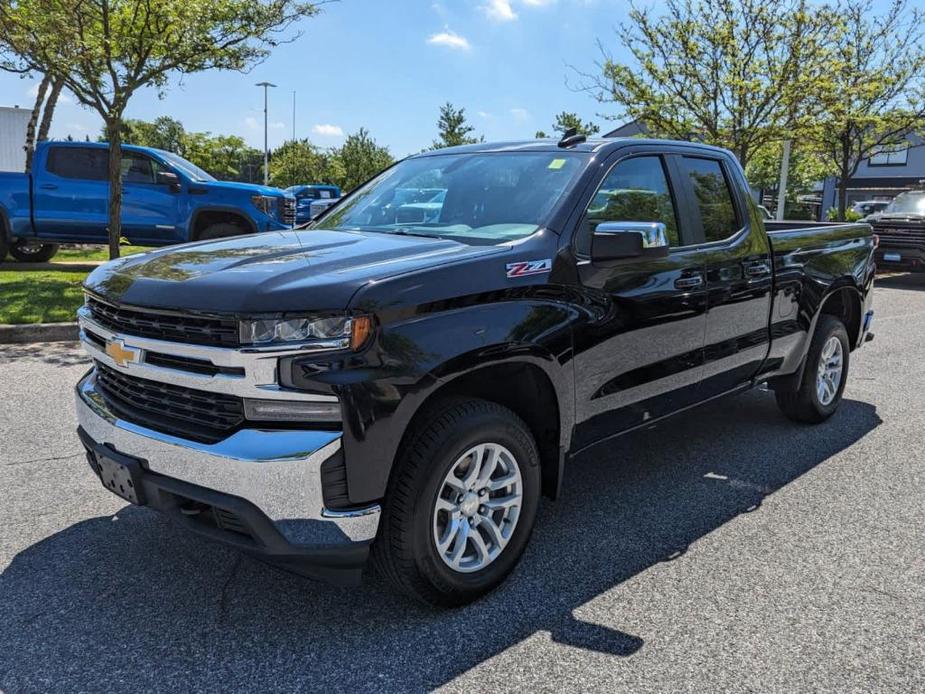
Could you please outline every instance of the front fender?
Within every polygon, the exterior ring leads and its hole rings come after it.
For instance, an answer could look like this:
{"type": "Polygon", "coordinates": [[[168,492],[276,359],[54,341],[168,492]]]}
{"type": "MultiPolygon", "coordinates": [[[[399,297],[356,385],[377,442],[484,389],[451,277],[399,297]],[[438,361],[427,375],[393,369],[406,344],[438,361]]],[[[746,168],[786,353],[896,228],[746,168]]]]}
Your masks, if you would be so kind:
{"type": "Polygon", "coordinates": [[[360,504],[382,498],[402,439],[417,412],[443,388],[474,370],[504,364],[524,363],[540,368],[551,381],[559,403],[562,436],[570,435],[574,413],[573,379],[571,374],[572,326],[577,311],[564,304],[538,300],[524,300],[466,307],[417,315],[379,327],[373,343],[364,352],[337,363],[325,363],[316,359],[292,360],[290,385],[302,389],[338,394],[342,404],[344,425],[343,442],[350,502],[360,504]]]}

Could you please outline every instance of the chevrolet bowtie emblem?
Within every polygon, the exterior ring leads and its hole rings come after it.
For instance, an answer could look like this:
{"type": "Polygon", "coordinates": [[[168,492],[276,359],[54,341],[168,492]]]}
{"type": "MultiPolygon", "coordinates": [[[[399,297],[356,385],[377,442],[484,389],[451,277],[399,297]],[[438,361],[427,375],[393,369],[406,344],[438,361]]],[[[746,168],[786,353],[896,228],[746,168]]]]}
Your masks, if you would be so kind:
{"type": "Polygon", "coordinates": [[[126,346],[123,340],[119,339],[107,341],[105,351],[108,356],[119,366],[124,367],[131,363],[138,363],[140,360],[141,350],[126,346]]]}

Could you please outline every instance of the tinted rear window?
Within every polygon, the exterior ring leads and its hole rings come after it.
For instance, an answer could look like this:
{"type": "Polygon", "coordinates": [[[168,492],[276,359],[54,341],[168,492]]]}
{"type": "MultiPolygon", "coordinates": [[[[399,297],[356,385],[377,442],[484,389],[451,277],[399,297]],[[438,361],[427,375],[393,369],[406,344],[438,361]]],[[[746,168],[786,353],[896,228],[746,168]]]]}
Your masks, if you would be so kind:
{"type": "Polygon", "coordinates": [[[58,176],[66,178],[103,181],[107,180],[108,158],[108,150],[100,148],[54,147],[49,151],[47,167],[48,171],[58,176]]]}

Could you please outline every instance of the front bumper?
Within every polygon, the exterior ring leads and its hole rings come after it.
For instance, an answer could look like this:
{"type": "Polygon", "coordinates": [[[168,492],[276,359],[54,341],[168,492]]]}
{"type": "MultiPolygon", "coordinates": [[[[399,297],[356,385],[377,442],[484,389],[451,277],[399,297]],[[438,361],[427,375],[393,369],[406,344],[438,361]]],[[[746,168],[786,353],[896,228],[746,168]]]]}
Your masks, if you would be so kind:
{"type": "Polygon", "coordinates": [[[880,244],[875,253],[875,258],[878,272],[902,271],[919,272],[925,272],[925,245],[909,243],[894,242],[890,239],[880,237],[880,244]]]}
{"type": "Polygon", "coordinates": [[[375,505],[359,509],[331,511],[324,507],[321,477],[321,464],[340,452],[341,440],[339,432],[317,431],[242,429],[216,444],[200,443],[158,432],[119,418],[110,409],[97,389],[95,371],[91,371],[76,386],[76,402],[81,440],[89,451],[104,445],[118,453],[142,460],[146,502],[194,531],[305,574],[338,583],[357,583],[378,527],[380,507],[375,505]],[[244,532],[221,527],[221,512],[229,512],[241,522],[244,532]],[[212,523],[203,513],[220,522],[212,523]]]}

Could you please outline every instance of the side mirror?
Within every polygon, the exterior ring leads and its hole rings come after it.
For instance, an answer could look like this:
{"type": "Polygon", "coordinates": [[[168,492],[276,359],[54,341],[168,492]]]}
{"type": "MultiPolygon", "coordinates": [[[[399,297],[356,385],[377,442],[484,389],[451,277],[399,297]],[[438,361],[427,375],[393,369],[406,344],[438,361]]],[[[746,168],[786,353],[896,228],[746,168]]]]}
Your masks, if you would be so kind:
{"type": "Polygon", "coordinates": [[[595,228],[592,236],[591,255],[592,261],[616,260],[626,258],[650,258],[667,257],[669,249],[665,224],[650,222],[602,222],[595,228]]]}
{"type": "Polygon", "coordinates": [[[161,185],[165,185],[175,192],[179,192],[181,188],[180,184],[180,180],[176,173],[169,171],[157,171],[157,183],[161,185]]]}

